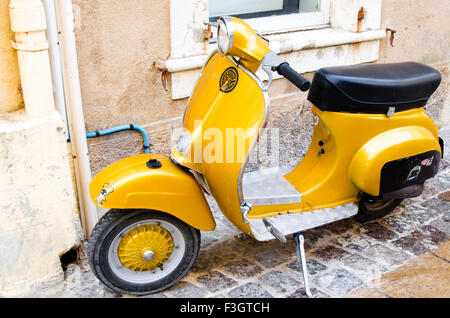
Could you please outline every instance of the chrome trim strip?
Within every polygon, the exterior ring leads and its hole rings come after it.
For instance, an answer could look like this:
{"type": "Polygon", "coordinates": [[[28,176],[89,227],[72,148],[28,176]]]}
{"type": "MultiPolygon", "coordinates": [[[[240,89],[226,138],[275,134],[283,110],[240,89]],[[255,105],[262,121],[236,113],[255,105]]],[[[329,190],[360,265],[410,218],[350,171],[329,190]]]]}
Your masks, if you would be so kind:
{"type": "MultiPolygon", "coordinates": [[[[288,214],[278,215],[267,218],[283,235],[287,235],[311,229],[340,220],[352,217],[357,214],[358,208],[357,204],[352,202],[346,204],[334,207],[311,211],[292,214],[288,214]]],[[[275,238],[264,225],[263,218],[258,219],[248,219],[253,236],[259,241],[265,241],[275,239],[275,238]]]]}
{"type": "Polygon", "coordinates": [[[197,171],[193,169],[189,169],[189,170],[192,174],[196,180],[201,186],[204,190],[206,192],[210,195],[212,196],[212,194],[210,188],[204,175],[197,171]]]}
{"type": "MultiPolygon", "coordinates": [[[[198,84],[202,74],[206,66],[209,62],[213,55],[217,52],[218,52],[218,49],[216,49],[212,51],[206,59],[201,69],[200,74],[198,77],[196,82],[193,88],[189,98],[183,115],[182,122],[184,128],[185,128],[184,125],[185,117],[188,110],[188,105],[189,107],[192,98],[194,97],[193,94],[198,84]]],[[[208,74],[206,74],[205,79],[207,78],[208,74]]],[[[199,90],[201,89],[200,87],[199,90]]]]}
{"type": "MultiPolygon", "coordinates": [[[[187,105],[184,112],[182,120],[182,124],[183,128],[185,128],[184,121],[185,123],[185,118],[186,114],[190,108],[191,107],[187,108],[190,104],[191,99],[194,98],[193,94],[198,84],[202,74],[206,66],[209,62],[212,57],[219,50],[215,49],[209,55],[206,59],[202,67],[199,75],[188,100],[187,105]]],[[[170,156],[170,160],[181,166],[197,172],[197,173],[201,174],[200,172],[188,166],[184,165],[176,160],[171,154],[170,156]]],[[[207,78],[208,74],[206,74],[205,79],[207,78]]],[[[200,86],[199,91],[201,88],[200,86]]]]}
{"type": "Polygon", "coordinates": [[[237,62],[233,57],[227,56],[236,66],[247,74],[257,83],[261,90],[263,94],[265,107],[265,113],[263,121],[259,127],[258,132],[254,139],[253,143],[250,146],[243,163],[241,167],[238,179],[238,195],[241,207],[245,203],[242,188],[242,181],[244,172],[249,160],[250,156],[254,149],[257,144],[257,142],[260,132],[260,128],[265,126],[268,120],[270,105],[269,95],[268,95],[267,91],[264,91],[264,86],[261,80],[257,75],[251,72],[237,62]]]}

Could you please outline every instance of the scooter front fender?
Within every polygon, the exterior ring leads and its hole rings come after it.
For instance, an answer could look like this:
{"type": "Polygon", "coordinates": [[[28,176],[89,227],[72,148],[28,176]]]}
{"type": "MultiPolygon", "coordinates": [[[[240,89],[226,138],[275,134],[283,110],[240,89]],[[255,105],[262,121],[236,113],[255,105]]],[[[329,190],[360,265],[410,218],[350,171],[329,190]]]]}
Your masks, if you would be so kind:
{"type": "Polygon", "coordinates": [[[199,185],[191,174],[173,163],[168,157],[156,154],[147,154],[128,157],[118,161],[107,167],[97,174],[90,183],[90,195],[95,204],[103,208],[122,209],[145,209],[161,211],[173,215],[194,228],[204,231],[214,230],[216,225],[209,206],[199,185]]]}

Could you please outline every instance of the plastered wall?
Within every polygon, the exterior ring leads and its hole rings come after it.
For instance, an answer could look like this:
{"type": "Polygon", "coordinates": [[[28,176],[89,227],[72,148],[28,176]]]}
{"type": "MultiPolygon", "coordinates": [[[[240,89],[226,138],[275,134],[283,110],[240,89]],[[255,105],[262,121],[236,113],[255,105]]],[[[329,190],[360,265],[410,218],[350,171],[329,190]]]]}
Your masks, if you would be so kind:
{"type": "Polygon", "coordinates": [[[12,33],[10,29],[9,11],[8,8],[9,0],[0,0],[0,113],[12,111],[19,109],[23,106],[23,99],[20,84],[20,79],[16,52],[11,46],[12,33]]]}
{"type": "MultiPolygon", "coordinates": [[[[161,80],[161,73],[153,64],[154,60],[170,58],[169,6],[169,0],[153,2],[142,0],[118,1],[108,1],[96,0],[90,1],[74,0],[78,28],[76,32],[84,109],[87,130],[91,131],[128,123],[143,125],[150,134],[152,152],[168,153],[170,149],[170,132],[172,127],[179,126],[187,99],[172,101],[169,93],[164,90],[161,80]]],[[[387,27],[397,30],[394,40],[394,47],[390,46],[388,38],[381,41],[378,63],[406,61],[418,61],[436,66],[442,73],[444,78],[443,83],[430,102],[428,109],[433,118],[439,122],[441,127],[448,125],[448,119],[440,119],[448,112],[442,111],[448,103],[448,71],[450,28],[448,22],[448,0],[435,0],[431,2],[400,0],[384,0],[382,7],[382,27],[387,27]]],[[[286,146],[292,151],[284,152],[290,156],[301,153],[308,144],[307,138],[302,137],[304,133],[309,131],[307,114],[310,106],[306,99],[306,94],[297,91],[291,84],[284,80],[276,80],[270,90],[272,105],[271,109],[272,117],[271,124],[291,131],[286,146]],[[288,115],[297,113],[302,116],[300,121],[288,115]],[[298,147],[294,140],[304,140],[298,147]],[[292,127],[298,127],[297,133],[292,132],[292,127]],[[301,123],[304,130],[297,123],[301,123]]],[[[124,132],[117,134],[89,140],[89,146],[92,169],[94,174],[108,164],[125,156],[141,153],[142,142],[138,133],[124,132]]]]}

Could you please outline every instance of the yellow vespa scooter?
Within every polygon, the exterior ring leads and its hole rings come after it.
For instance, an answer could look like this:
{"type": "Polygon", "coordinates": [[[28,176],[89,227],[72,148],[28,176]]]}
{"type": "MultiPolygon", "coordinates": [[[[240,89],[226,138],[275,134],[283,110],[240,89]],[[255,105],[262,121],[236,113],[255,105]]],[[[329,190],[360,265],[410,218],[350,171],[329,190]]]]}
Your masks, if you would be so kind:
{"type": "Polygon", "coordinates": [[[128,157],[107,167],[94,178],[90,186],[91,197],[98,206],[112,209],[100,219],[92,233],[89,244],[89,262],[94,274],[107,286],[119,292],[140,295],[162,291],[175,283],[187,273],[197,257],[200,244],[200,231],[214,231],[215,222],[205,197],[205,192],[214,197],[223,214],[240,230],[260,241],[278,239],[285,242],[286,235],[294,234],[299,262],[303,267],[306,292],[310,294],[301,232],[345,218],[355,217],[363,222],[387,215],[405,198],[417,196],[423,191],[424,181],[437,174],[443,146],[437,130],[423,108],[442,80],[438,71],[419,63],[375,64],[323,68],[316,72],[311,84],[268,48],[270,43],[254,32],[243,20],[232,17],[223,17],[218,20],[218,48],[207,59],[187,105],[183,121],[185,131],[179,137],[170,157],[156,154],[147,154],[128,157]],[[313,104],[312,110],[317,119],[310,147],[304,159],[291,171],[275,168],[245,172],[250,154],[256,145],[260,131],[266,124],[269,112],[268,88],[275,70],[303,91],[310,89],[308,98],[313,104]],[[269,80],[264,83],[255,73],[260,68],[268,74],[269,80]]]}

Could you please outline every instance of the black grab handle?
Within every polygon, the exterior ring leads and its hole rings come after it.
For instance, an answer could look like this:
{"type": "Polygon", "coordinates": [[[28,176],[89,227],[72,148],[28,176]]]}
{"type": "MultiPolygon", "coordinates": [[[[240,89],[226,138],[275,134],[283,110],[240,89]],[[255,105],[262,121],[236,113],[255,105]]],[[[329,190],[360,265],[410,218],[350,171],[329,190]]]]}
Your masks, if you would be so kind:
{"type": "Polygon", "coordinates": [[[276,69],[276,70],[279,74],[283,76],[302,91],[306,91],[310,88],[311,84],[310,83],[307,79],[302,76],[292,68],[291,68],[287,62],[282,62],[276,69]]]}

